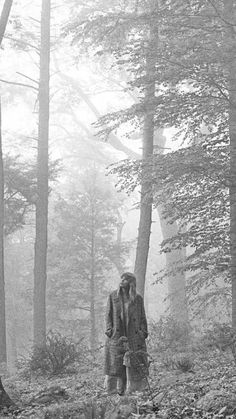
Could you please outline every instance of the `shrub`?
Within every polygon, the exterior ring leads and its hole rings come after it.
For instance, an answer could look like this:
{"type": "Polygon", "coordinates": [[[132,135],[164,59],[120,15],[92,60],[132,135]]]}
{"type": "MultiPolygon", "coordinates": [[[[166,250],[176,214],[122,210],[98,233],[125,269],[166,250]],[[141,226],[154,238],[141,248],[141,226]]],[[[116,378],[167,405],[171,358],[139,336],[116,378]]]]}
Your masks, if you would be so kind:
{"type": "Polygon", "coordinates": [[[184,373],[189,372],[193,372],[194,363],[192,358],[190,356],[186,355],[183,355],[179,357],[175,360],[176,369],[177,369],[184,373]]]}
{"type": "Polygon", "coordinates": [[[162,359],[162,363],[165,367],[166,369],[171,370],[179,370],[184,373],[189,372],[193,372],[194,364],[194,362],[192,358],[189,354],[167,354],[169,355],[165,355],[162,359]]]}
{"type": "Polygon", "coordinates": [[[181,324],[174,320],[170,315],[166,317],[161,317],[158,322],[152,322],[149,327],[149,335],[150,337],[149,344],[151,348],[160,353],[165,352],[168,350],[178,351],[185,347],[189,337],[189,330],[185,325],[181,324]]]}
{"type": "Polygon", "coordinates": [[[44,419],[79,419],[77,418],[86,419],[103,419],[106,417],[107,401],[104,401],[99,403],[92,399],[91,401],[85,402],[77,402],[79,401],[73,402],[61,403],[60,405],[56,404],[51,406],[46,409],[44,419]]]}
{"type": "Polygon", "coordinates": [[[226,323],[214,323],[212,327],[205,332],[201,340],[208,348],[217,349],[221,351],[222,352],[230,350],[233,356],[235,364],[236,362],[236,333],[235,333],[230,325],[226,323]]]}
{"type": "Polygon", "coordinates": [[[29,367],[31,371],[43,374],[47,374],[56,375],[68,370],[66,369],[77,361],[81,361],[84,355],[84,351],[82,345],[82,340],[75,342],[71,340],[67,337],[63,336],[59,333],[56,333],[51,331],[47,334],[46,341],[46,346],[42,348],[36,348],[33,352],[29,361],[29,367]]]}

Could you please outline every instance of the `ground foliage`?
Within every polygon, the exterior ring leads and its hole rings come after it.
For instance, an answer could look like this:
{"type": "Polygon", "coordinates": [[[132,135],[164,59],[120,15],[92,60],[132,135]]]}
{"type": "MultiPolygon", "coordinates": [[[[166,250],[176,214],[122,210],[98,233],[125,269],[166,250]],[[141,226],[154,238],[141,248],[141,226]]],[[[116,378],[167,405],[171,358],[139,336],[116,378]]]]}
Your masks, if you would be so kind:
{"type": "Polygon", "coordinates": [[[165,349],[163,337],[163,346],[158,345],[154,331],[152,342],[148,345],[151,361],[149,383],[150,387],[148,391],[142,394],[138,393],[121,397],[117,395],[107,396],[104,390],[102,369],[103,359],[103,349],[98,349],[94,357],[88,350],[83,354],[83,363],[74,363],[75,371],[60,373],[52,376],[48,372],[43,376],[32,374],[26,378],[20,369],[16,376],[3,379],[4,385],[10,396],[18,407],[15,413],[9,410],[2,411],[2,417],[42,419],[51,418],[111,419],[120,418],[164,418],[168,419],[179,418],[185,419],[190,418],[234,418],[236,414],[235,391],[236,380],[235,365],[232,354],[226,347],[222,350],[218,344],[222,338],[222,326],[216,325],[211,330],[213,339],[209,339],[210,334],[198,336],[196,334],[189,344],[181,347],[181,338],[179,338],[179,347],[177,351],[172,348],[165,349]],[[184,368],[189,364],[192,368],[184,368]]]}
{"type": "Polygon", "coordinates": [[[77,342],[76,342],[69,338],[62,335],[58,332],[49,331],[46,337],[46,343],[45,347],[41,348],[37,348],[33,350],[32,354],[28,362],[26,362],[26,366],[25,370],[29,373],[33,373],[45,375],[57,375],[61,373],[68,372],[68,367],[71,367],[75,362],[79,363],[80,361],[82,364],[82,359],[85,349],[82,344],[83,339],[81,339],[77,342]]]}

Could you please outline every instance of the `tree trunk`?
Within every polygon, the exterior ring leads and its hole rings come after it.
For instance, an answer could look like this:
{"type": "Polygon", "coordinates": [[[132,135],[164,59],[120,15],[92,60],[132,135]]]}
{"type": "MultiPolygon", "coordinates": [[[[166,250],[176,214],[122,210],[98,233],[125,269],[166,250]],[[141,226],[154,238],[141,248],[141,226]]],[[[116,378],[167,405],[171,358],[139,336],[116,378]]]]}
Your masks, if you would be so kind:
{"type": "Polygon", "coordinates": [[[5,289],[4,268],[4,170],[3,166],[2,143],[2,122],[1,105],[0,101],[0,363],[7,363],[6,339],[6,322],[5,299],[5,289]]]}
{"type": "Polygon", "coordinates": [[[6,392],[4,388],[0,376],[0,411],[5,408],[16,407],[15,403],[12,401],[6,392]]]}
{"type": "Polygon", "coordinates": [[[39,347],[44,346],[46,341],[46,291],[47,269],[47,235],[48,213],[48,148],[49,126],[49,92],[50,48],[50,0],[42,0],[41,27],[40,71],[39,94],[39,118],[38,141],[37,176],[37,191],[36,214],[36,230],[35,249],[34,272],[34,346],[39,347]]]}
{"type": "MultiPolygon", "coordinates": [[[[17,244],[13,244],[10,236],[6,236],[5,240],[4,249],[6,257],[4,259],[5,283],[6,281],[7,287],[6,292],[8,296],[8,303],[6,309],[9,313],[7,317],[7,349],[8,347],[7,356],[7,366],[8,372],[12,375],[16,372],[17,358],[18,322],[16,302],[17,296],[17,291],[15,288],[15,284],[19,278],[19,263],[18,248],[17,244]]],[[[22,230],[18,232],[19,238],[22,233],[22,230]]],[[[19,243],[19,247],[21,246],[19,243]]]]}
{"type": "Polygon", "coordinates": [[[156,53],[157,34],[155,30],[151,28],[150,31],[150,36],[147,48],[146,57],[146,75],[147,83],[145,91],[145,110],[143,134],[143,148],[142,159],[144,164],[142,170],[142,172],[140,206],[140,215],[138,231],[138,236],[136,252],[135,266],[134,271],[137,281],[137,291],[144,297],[145,285],[145,281],[149,248],[152,218],[152,183],[149,179],[149,168],[145,163],[153,156],[154,132],[154,112],[155,90],[155,75],[156,53]]]}
{"type": "Polygon", "coordinates": [[[233,0],[225,0],[224,5],[226,28],[226,34],[225,32],[227,59],[228,70],[229,106],[229,127],[230,149],[230,186],[229,190],[230,198],[230,241],[231,263],[231,273],[232,295],[232,327],[236,332],[236,55],[235,57],[236,43],[234,26],[235,18],[235,8],[233,0]]]}
{"type": "Polygon", "coordinates": [[[93,197],[91,195],[91,250],[91,266],[90,287],[90,348],[93,354],[95,349],[96,343],[96,330],[95,309],[95,217],[95,210],[93,201],[93,197]]]}
{"type": "MultiPolygon", "coordinates": [[[[165,254],[166,258],[166,267],[170,272],[174,272],[168,277],[168,294],[169,300],[170,314],[176,322],[188,328],[188,315],[186,299],[186,289],[185,276],[183,272],[177,270],[175,267],[176,264],[180,264],[183,259],[183,249],[179,249],[177,250],[173,250],[165,254]]],[[[160,216],[160,221],[163,237],[163,241],[171,237],[172,237],[178,233],[178,227],[176,222],[172,224],[168,223],[168,220],[165,220],[163,216],[160,216]]],[[[161,208],[159,208],[159,215],[161,212],[161,208]]]]}
{"type": "Polygon", "coordinates": [[[95,310],[95,283],[94,272],[92,272],[90,279],[90,349],[93,354],[96,346],[96,329],[95,310]]]}
{"type": "Polygon", "coordinates": [[[117,251],[116,255],[112,258],[112,262],[113,262],[120,276],[124,271],[124,267],[122,261],[121,252],[122,254],[122,234],[123,228],[125,224],[122,219],[122,217],[119,211],[117,211],[118,222],[117,225],[117,236],[116,243],[117,251]]]}
{"type": "MultiPolygon", "coordinates": [[[[178,263],[178,266],[184,261],[185,257],[185,249],[181,249],[177,250],[174,250],[165,254],[166,260],[166,269],[170,272],[174,272],[168,276],[168,288],[169,306],[169,310],[170,314],[176,322],[183,325],[187,329],[189,320],[188,315],[186,295],[186,281],[184,272],[178,271],[175,267],[178,263]]],[[[162,208],[160,205],[157,209],[159,217],[163,240],[166,240],[178,234],[179,229],[177,222],[169,223],[168,220],[163,217],[162,212],[162,208]]],[[[158,135],[155,136],[154,144],[160,149],[160,153],[163,153],[165,146],[166,142],[166,138],[163,134],[163,132],[159,131],[158,135]]]]}
{"type": "Polygon", "coordinates": [[[15,314],[15,312],[13,312],[13,317],[9,326],[8,333],[9,348],[8,353],[8,363],[7,368],[10,375],[14,375],[16,373],[17,369],[17,320],[15,314]]]}
{"type": "MultiPolygon", "coordinates": [[[[5,290],[4,267],[4,169],[3,164],[2,141],[2,118],[1,101],[0,97],[0,363],[7,363],[6,337],[6,321],[5,298],[5,290]]],[[[0,19],[0,48],[5,33],[6,27],[8,22],[13,0],[5,0],[2,11],[0,19]]]]}
{"type": "Polygon", "coordinates": [[[0,46],[1,46],[4,36],[10,13],[13,2],[13,0],[5,0],[2,11],[0,19],[0,46]]]}

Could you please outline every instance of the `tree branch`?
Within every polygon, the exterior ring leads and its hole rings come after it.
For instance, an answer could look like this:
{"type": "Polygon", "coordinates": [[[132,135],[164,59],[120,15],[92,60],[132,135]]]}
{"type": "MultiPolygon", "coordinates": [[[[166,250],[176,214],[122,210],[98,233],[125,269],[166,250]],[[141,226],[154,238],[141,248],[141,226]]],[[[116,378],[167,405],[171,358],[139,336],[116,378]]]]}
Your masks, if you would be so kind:
{"type": "Polygon", "coordinates": [[[38,93],[38,88],[37,88],[34,86],[22,83],[15,82],[9,81],[2,79],[0,79],[0,82],[6,83],[8,84],[15,85],[23,87],[33,88],[32,89],[37,91],[38,93]]]}
{"type": "Polygon", "coordinates": [[[38,52],[41,50],[36,46],[30,43],[20,39],[15,38],[11,36],[6,35],[5,38],[15,42],[29,47],[36,50],[38,52]]]}
{"type": "Polygon", "coordinates": [[[219,11],[215,5],[212,1],[213,0],[208,0],[208,4],[209,2],[210,4],[216,13],[218,18],[228,26],[230,26],[234,33],[235,35],[235,31],[234,27],[236,26],[235,23],[232,23],[227,20],[221,15],[219,11]]]}
{"type": "Polygon", "coordinates": [[[3,38],[5,34],[6,28],[8,21],[12,5],[13,1],[14,0],[5,0],[2,11],[0,19],[0,46],[1,46],[3,38]]]}
{"type": "Polygon", "coordinates": [[[26,78],[31,81],[37,84],[38,86],[39,84],[40,83],[36,80],[35,80],[28,76],[20,72],[15,72],[20,75],[21,75],[21,76],[26,78]]]}
{"type": "MultiPolygon", "coordinates": [[[[60,71],[55,54],[54,56],[54,60],[56,69],[58,72],[59,76],[72,86],[76,91],[77,89],[78,94],[84,101],[95,116],[98,120],[102,116],[99,111],[89,97],[83,90],[79,85],[77,80],[76,80],[72,77],[65,74],[60,71]]],[[[109,144],[112,146],[116,149],[125,153],[129,158],[134,159],[140,159],[140,154],[134,151],[128,147],[124,145],[120,139],[113,133],[110,133],[109,138],[109,144]]]]}
{"type": "Polygon", "coordinates": [[[85,307],[77,306],[77,308],[83,310],[91,312],[89,311],[91,311],[90,308],[85,307]]]}

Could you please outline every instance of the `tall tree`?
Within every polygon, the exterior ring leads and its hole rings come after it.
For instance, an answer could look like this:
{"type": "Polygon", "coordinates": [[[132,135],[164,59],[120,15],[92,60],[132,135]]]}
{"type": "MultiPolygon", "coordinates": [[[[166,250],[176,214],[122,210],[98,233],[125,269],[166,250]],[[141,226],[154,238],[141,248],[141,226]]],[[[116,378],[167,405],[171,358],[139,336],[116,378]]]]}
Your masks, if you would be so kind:
{"type": "Polygon", "coordinates": [[[230,183],[229,187],[230,207],[230,233],[231,269],[232,299],[232,326],[236,332],[236,58],[235,54],[236,48],[235,20],[236,18],[235,1],[231,0],[224,0],[225,33],[226,44],[225,46],[228,54],[227,67],[226,69],[228,78],[229,104],[229,137],[230,159],[230,183]]]}
{"type": "MultiPolygon", "coordinates": [[[[191,311],[196,313],[199,309],[208,308],[210,301],[214,303],[221,293],[222,300],[229,296],[229,268],[228,263],[230,259],[229,238],[229,198],[227,188],[227,184],[229,177],[229,154],[225,146],[218,145],[211,147],[206,140],[201,144],[193,145],[162,156],[154,156],[153,185],[154,205],[162,207],[163,218],[171,221],[168,225],[172,230],[172,234],[163,241],[162,248],[171,259],[171,253],[178,254],[187,247],[192,250],[188,252],[183,264],[177,258],[172,270],[170,268],[164,275],[173,276],[177,279],[179,274],[183,271],[188,271],[187,285],[188,291],[188,297],[191,307],[191,311]],[[174,222],[181,227],[176,231],[174,222]],[[199,296],[199,289],[203,291],[199,296]]],[[[183,310],[181,306],[177,309],[183,310]]]]}
{"type": "Polygon", "coordinates": [[[128,253],[129,244],[122,241],[117,244],[116,235],[117,224],[120,223],[118,210],[121,204],[112,192],[111,186],[95,168],[80,174],[81,185],[73,188],[73,193],[69,194],[66,200],[60,200],[56,203],[51,237],[49,244],[49,274],[48,301],[50,313],[55,313],[57,324],[67,330],[71,327],[77,335],[86,335],[92,351],[94,350],[100,336],[98,325],[102,324],[101,315],[101,308],[105,303],[104,295],[110,285],[109,280],[116,271],[115,267],[120,266],[124,269],[125,257],[128,253]],[[77,319],[76,328],[74,325],[75,319],[77,319]],[[65,324],[65,312],[67,316],[65,324]],[[82,309],[82,316],[79,315],[82,309]]]}
{"type": "MultiPolygon", "coordinates": [[[[185,134],[185,138],[194,142],[199,143],[201,139],[201,128],[204,123],[208,128],[208,145],[205,144],[205,155],[214,146],[220,150],[220,146],[225,145],[224,153],[230,155],[230,170],[228,178],[229,186],[230,214],[230,263],[227,268],[230,274],[232,297],[232,326],[236,331],[236,190],[236,113],[235,109],[236,99],[236,78],[235,74],[236,68],[235,53],[236,49],[235,22],[235,0],[216,0],[203,3],[199,1],[186,3],[174,2],[172,11],[165,10],[166,18],[172,22],[172,28],[167,29],[168,36],[165,40],[165,47],[162,51],[162,57],[159,71],[165,81],[169,86],[163,97],[166,107],[157,109],[157,119],[173,121],[185,134]],[[168,64],[168,71],[165,72],[166,61],[168,64]],[[172,105],[168,111],[168,103],[172,105]],[[186,86],[181,91],[180,86],[186,86]]],[[[227,211],[224,215],[224,220],[227,224],[227,211]]],[[[203,239],[206,245],[207,237],[203,239]]]]}
{"type": "Polygon", "coordinates": [[[50,24],[51,4],[51,0],[42,0],[41,25],[40,67],[39,94],[39,114],[38,137],[37,179],[36,223],[35,253],[34,270],[34,343],[35,347],[44,346],[46,341],[46,292],[47,270],[47,237],[48,215],[48,149],[49,127],[49,90],[50,68],[50,24]]]}
{"type": "Polygon", "coordinates": [[[2,121],[1,102],[0,104],[0,362],[2,363],[7,361],[6,340],[6,325],[5,302],[5,290],[4,269],[4,170],[3,166],[2,145],[2,121]]]}
{"type": "MultiPolygon", "coordinates": [[[[188,314],[186,294],[186,288],[185,273],[183,269],[180,269],[183,267],[185,258],[184,249],[173,249],[170,251],[166,252],[166,269],[168,272],[167,282],[168,286],[169,312],[172,318],[180,325],[186,328],[188,327],[188,320],[189,322],[188,314]]],[[[170,240],[175,236],[179,234],[179,230],[178,225],[176,221],[172,223],[161,214],[160,218],[160,222],[163,235],[163,241],[170,240]]],[[[159,212],[162,212],[163,208],[159,208],[159,212]]]]}
{"type": "MultiPolygon", "coordinates": [[[[140,218],[139,222],[136,255],[134,272],[137,278],[137,288],[139,293],[144,296],[147,265],[152,219],[152,185],[147,172],[149,169],[145,162],[152,157],[153,153],[154,137],[154,105],[156,91],[155,84],[156,50],[157,52],[158,33],[152,21],[151,20],[146,49],[146,58],[145,73],[146,80],[144,98],[145,113],[144,115],[142,159],[144,164],[143,165],[141,180],[140,218]]],[[[154,11],[157,4],[156,0],[150,8],[154,11]]]]}
{"type": "MultiPolygon", "coordinates": [[[[5,291],[4,268],[4,170],[3,165],[2,142],[2,119],[1,98],[0,100],[0,362],[6,363],[7,359],[6,342],[6,325],[5,302],[5,291]]],[[[0,19],[0,49],[2,43],[10,13],[13,2],[13,0],[5,0],[2,11],[0,19]]]]}
{"type": "MultiPolygon", "coordinates": [[[[158,15],[158,2],[135,3],[131,1],[124,10],[119,10],[119,21],[117,21],[117,9],[112,12],[108,12],[106,16],[93,16],[92,10],[88,25],[84,27],[84,20],[80,27],[78,18],[69,25],[68,29],[72,31],[76,40],[80,37],[81,29],[84,29],[90,44],[97,47],[101,45],[115,57],[124,70],[122,74],[126,73],[126,80],[128,77],[127,90],[135,104],[128,109],[114,114],[114,119],[110,113],[103,119],[91,101],[86,99],[85,94],[81,95],[97,118],[101,118],[101,130],[109,133],[109,141],[111,145],[125,153],[131,159],[138,159],[142,158],[140,154],[128,148],[109,127],[115,127],[124,121],[130,120],[134,118],[141,119],[139,127],[143,126],[143,162],[152,156],[153,148],[154,118],[157,98],[160,94],[159,89],[160,84],[156,72],[158,44],[158,30],[159,26],[158,15]],[[109,38],[106,29],[107,25],[109,29],[109,38]],[[117,46],[118,37],[120,41],[117,46]],[[134,32],[136,36],[132,37],[134,32]]],[[[141,211],[135,267],[135,271],[138,278],[138,286],[140,293],[144,293],[146,271],[149,248],[152,206],[151,187],[144,164],[143,169],[141,199],[141,211]]],[[[177,306],[180,307],[185,299],[185,274],[179,272],[178,279],[174,276],[168,278],[172,296],[171,303],[173,313],[178,313],[177,306]],[[172,292],[174,287],[177,292],[172,292]]],[[[164,239],[168,239],[170,234],[173,230],[162,216],[162,211],[158,207],[158,214],[162,221],[161,226],[164,239]]],[[[170,257],[169,253],[166,257],[167,268],[170,270],[179,260],[181,253],[173,251],[170,257]]],[[[155,129],[155,147],[163,151],[164,147],[163,136],[160,129],[155,129]]],[[[177,321],[184,321],[181,313],[177,321]]],[[[179,230],[177,224],[174,222],[175,231],[179,230]]]]}

